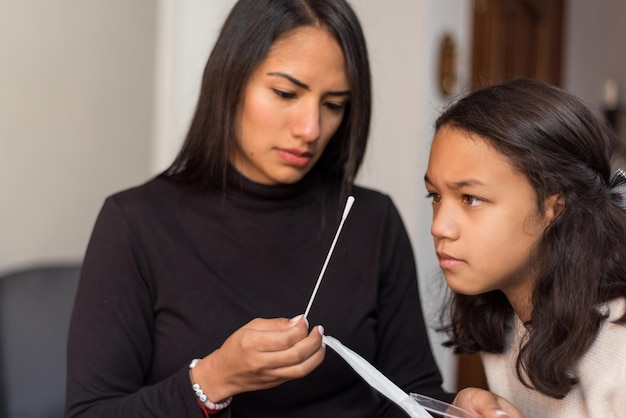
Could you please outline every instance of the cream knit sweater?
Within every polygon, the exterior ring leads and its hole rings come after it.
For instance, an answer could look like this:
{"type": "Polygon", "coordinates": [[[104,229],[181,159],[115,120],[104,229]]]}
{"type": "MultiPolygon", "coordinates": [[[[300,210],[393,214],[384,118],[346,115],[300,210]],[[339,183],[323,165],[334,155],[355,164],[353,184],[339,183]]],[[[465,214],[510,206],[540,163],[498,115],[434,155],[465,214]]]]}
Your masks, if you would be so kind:
{"type": "Polygon", "coordinates": [[[626,325],[612,322],[621,317],[626,309],[626,299],[616,299],[603,306],[602,310],[609,313],[609,317],[603,324],[595,341],[588,351],[575,366],[575,373],[580,381],[565,398],[558,400],[527,388],[518,380],[515,368],[515,364],[519,343],[523,330],[523,326],[517,317],[504,354],[482,354],[483,362],[490,390],[512,402],[524,413],[526,418],[577,417],[626,417],[626,325]]]}

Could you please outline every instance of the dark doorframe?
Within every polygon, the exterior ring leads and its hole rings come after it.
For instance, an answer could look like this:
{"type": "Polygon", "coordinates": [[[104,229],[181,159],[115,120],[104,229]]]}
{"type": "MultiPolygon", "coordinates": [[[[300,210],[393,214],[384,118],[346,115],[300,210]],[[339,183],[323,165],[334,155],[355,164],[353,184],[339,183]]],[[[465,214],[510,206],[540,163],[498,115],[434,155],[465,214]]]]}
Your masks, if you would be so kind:
{"type": "Polygon", "coordinates": [[[524,77],[545,81],[558,86],[561,82],[561,70],[565,0],[475,0],[473,14],[472,67],[472,88],[474,89],[515,78],[524,77]]]}

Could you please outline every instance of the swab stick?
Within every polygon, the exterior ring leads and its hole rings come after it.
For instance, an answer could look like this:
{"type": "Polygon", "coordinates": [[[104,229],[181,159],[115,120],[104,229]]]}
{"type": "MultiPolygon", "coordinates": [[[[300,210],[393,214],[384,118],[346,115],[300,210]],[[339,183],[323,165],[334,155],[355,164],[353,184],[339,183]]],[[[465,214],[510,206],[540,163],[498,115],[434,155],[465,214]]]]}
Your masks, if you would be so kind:
{"type": "Polygon", "coordinates": [[[336,243],[344,223],[353,204],[356,199],[352,196],[348,196],[346,204],[342,216],[341,220],[327,256],[311,296],[304,314],[305,320],[307,317],[315,297],[328,264],[336,243]]]}

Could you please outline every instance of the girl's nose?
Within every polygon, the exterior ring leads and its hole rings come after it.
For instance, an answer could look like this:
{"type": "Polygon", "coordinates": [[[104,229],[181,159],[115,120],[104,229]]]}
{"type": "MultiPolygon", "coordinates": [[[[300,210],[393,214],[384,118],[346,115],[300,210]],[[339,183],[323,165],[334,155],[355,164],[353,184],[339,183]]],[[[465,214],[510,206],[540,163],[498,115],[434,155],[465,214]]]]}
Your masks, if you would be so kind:
{"type": "Polygon", "coordinates": [[[451,210],[443,206],[433,209],[433,219],[431,227],[431,233],[433,237],[440,239],[444,238],[451,239],[457,239],[459,235],[459,231],[455,217],[451,210]]]}

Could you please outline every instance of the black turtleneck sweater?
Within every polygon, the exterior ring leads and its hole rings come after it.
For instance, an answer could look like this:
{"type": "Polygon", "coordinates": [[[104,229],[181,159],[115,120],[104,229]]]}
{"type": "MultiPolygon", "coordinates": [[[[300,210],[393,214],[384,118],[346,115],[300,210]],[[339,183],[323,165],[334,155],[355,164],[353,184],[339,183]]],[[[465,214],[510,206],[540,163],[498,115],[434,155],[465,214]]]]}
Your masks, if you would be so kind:
{"type": "MultiPolygon", "coordinates": [[[[344,203],[331,188],[324,187],[313,173],[295,185],[273,187],[256,184],[240,177],[230,179],[227,193],[205,191],[164,177],[107,198],[99,215],[86,253],[69,335],[67,417],[202,417],[189,381],[188,366],[191,359],[203,357],[217,349],[230,334],[255,317],[291,317],[304,312],[338,225],[344,203]]],[[[449,401],[450,397],[441,390],[441,378],[430,349],[421,310],[414,258],[403,223],[390,198],[377,192],[357,187],[352,190],[356,200],[341,233],[308,318],[312,325],[323,324],[325,331],[373,363],[378,369],[407,392],[419,392],[449,401]]],[[[329,348],[323,363],[308,376],[272,389],[235,395],[232,406],[217,416],[266,418],[345,417],[405,417],[404,412],[378,395],[329,348]]]]}

